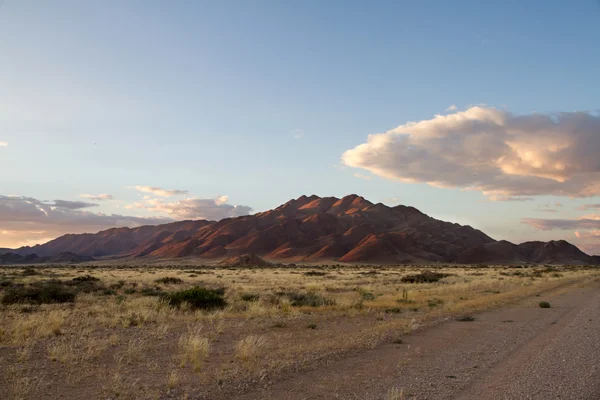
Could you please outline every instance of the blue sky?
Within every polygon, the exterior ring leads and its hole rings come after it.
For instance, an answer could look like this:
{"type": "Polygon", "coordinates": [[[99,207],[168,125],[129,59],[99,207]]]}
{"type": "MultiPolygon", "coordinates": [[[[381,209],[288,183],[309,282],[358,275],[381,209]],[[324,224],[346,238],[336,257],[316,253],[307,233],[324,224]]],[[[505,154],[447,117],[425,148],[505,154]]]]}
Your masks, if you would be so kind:
{"type": "MultiPolygon", "coordinates": [[[[128,216],[178,218],[184,216],[167,204],[187,198],[210,199],[228,195],[226,205],[242,205],[261,212],[303,194],[333,195],[360,194],[374,202],[410,204],[437,218],[473,225],[494,237],[516,241],[563,238],[594,249],[593,229],[584,241],[569,230],[521,223],[529,218],[577,219],[592,212],[575,209],[595,202],[595,192],[537,193],[528,201],[490,201],[481,191],[434,187],[426,183],[405,183],[376,172],[369,164],[355,169],[341,162],[343,153],[367,142],[367,135],[387,132],[410,121],[429,121],[437,114],[461,112],[481,103],[515,115],[582,112],[596,112],[600,106],[600,51],[600,4],[595,1],[508,1],[498,2],[396,1],[362,2],[340,1],[233,1],[211,2],[107,1],[97,2],[63,1],[41,2],[6,0],[0,8],[0,141],[8,145],[0,147],[0,195],[26,197],[49,202],[56,199],[82,201],[81,194],[111,194],[114,200],[96,201],[97,207],[74,210],[128,216]],[[186,196],[162,196],[134,189],[138,185],[189,191],[186,196]],[[160,201],[161,207],[143,206],[144,201],[160,201]]],[[[62,232],[96,228],[76,223],[37,229],[33,219],[26,228],[0,216],[0,247],[46,240],[62,232]]],[[[599,152],[598,141],[590,141],[586,147],[599,152]]]]}

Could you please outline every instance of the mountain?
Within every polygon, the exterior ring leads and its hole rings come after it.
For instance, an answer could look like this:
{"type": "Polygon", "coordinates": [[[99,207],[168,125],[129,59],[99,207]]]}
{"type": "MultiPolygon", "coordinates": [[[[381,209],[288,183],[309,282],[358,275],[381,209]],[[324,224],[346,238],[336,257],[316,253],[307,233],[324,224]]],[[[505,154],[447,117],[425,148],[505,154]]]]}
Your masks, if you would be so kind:
{"type": "Polygon", "coordinates": [[[528,242],[517,245],[506,241],[496,241],[482,232],[471,227],[437,220],[412,207],[401,205],[389,207],[381,203],[374,204],[360,196],[350,195],[342,198],[313,196],[300,196],[272,210],[252,215],[215,221],[184,221],[161,225],[111,229],[94,234],[65,235],[42,245],[22,248],[11,252],[24,256],[34,254],[43,257],[69,252],[91,257],[120,257],[152,259],[191,257],[208,260],[228,260],[232,263],[238,257],[251,253],[268,261],[278,260],[292,262],[338,261],[348,263],[383,263],[387,264],[430,263],[519,263],[598,264],[598,258],[589,256],[565,241],[528,242]]]}
{"type": "Polygon", "coordinates": [[[0,264],[26,264],[49,263],[76,263],[94,261],[94,258],[89,256],[83,256],[68,252],[63,252],[54,256],[39,257],[37,254],[33,253],[25,255],[21,255],[13,252],[8,252],[6,253],[0,254],[0,264]]]}

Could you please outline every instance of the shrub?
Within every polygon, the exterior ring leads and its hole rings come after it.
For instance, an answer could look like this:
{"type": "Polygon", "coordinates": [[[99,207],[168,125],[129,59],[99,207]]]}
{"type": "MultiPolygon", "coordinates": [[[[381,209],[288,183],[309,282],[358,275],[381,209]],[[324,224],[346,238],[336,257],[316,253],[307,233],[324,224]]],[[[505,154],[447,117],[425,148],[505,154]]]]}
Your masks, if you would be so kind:
{"type": "Polygon", "coordinates": [[[313,329],[313,330],[317,328],[317,325],[314,323],[312,323],[308,325],[307,328],[309,329],[313,329]]]}
{"type": "Polygon", "coordinates": [[[165,294],[161,297],[167,301],[170,306],[178,308],[184,303],[188,303],[191,308],[196,309],[209,309],[224,308],[227,304],[223,296],[225,294],[218,290],[213,290],[200,287],[195,287],[184,290],[165,294]]]}
{"type": "Polygon", "coordinates": [[[376,296],[371,292],[368,291],[364,289],[359,288],[358,290],[362,300],[371,301],[371,300],[375,300],[376,296]]]}
{"type": "Polygon", "coordinates": [[[140,292],[143,296],[159,296],[163,295],[163,293],[161,289],[157,287],[155,288],[149,287],[145,287],[147,288],[143,288],[140,292]]]}
{"type": "Polygon", "coordinates": [[[386,313],[401,313],[402,311],[402,309],[398,307],[391,307],[393,308],[388,308],[383,311],[386,313]]]}
{"type": "Polygon", "coordinates": [[[441,299],[435,298],[434,299],[428,300],[428,306],[431,308],[437,307],[437,306],[442,304],[445,302],[441,299]]]}
{"type": "Polygon", "coordinates": [[[304,273],[305,276],[324,276],[329,275],[325,272],[319,271],[309,271],[304,273]]]}
{"type": "Polygon", "coordinates": [[[443,278],[451,276],[451,274],[434,272],[429,271],[425,271],[418,274],[408,275],[402,278],[401,281],[405,283],[431,283],[436,282],[443,278]]]}
{"type": "Polygon", "coordinates": [[[25,276],[29,276],[38,275],[39,273],[35,270],[32,268],[26,268],[22,271],[22,275],[25,276]]]}
{"type": "Polygon", "coordinates": [[[259,294],[249,293],[242,293],[240,296],[241,300],[249,302],[254,302],[259,300],[260,296],[259,294]]]}
{"type": "Polygon", "coordinates": [[[458,321],[465,322],[470,322],[475,321],[475,318],[467,315],[468,316],[464,316],[458,319],[458,321]]]}
{"type": "Polygon", "coordinates": [[[83,275],[85,276],[80,276],[72,279],[73,282],[96,282],[100,281],[100,279],[92,276],[90,275],[83,275]]]}
{"type": "Polygon", "coordinates": [[[179,284],[183,283],[183,280],[179,278],[175,277],[164,277],[156,280],[157,283],[161,283],[166,285],[173,284],[179,284]]]}
{"type": "Polygon", "coordinates": [[[315,292],[311,292],[303,293],[294,292],[292,293],[287,293],[290,300],[290,304],[295,307],[305,306],[316,307],[327,305],[332,305],[336,303],[332,300],[328,299],[315,292]]]}
{"type": "Polygon", "coordinates": [[[539,303],[539,307],[542,308],[551,308],[551,304],[549,302],[543,301],[539,303]]]}
{"type": "Polygon", "coordinates": [[[134,294],[138,291],[136,289],[132,288],[128,288],[124,290],[124,293],[130,295],[130,294],[134,294]]]}
{"type": "Polygon", "coordinates": [[[11,304],[20,303],[39,304],[60,303],[73,302],[76,296],[76,292],[70,288],[66,287],[65,285],[55,281],[50,281],[37,284],[36,286],[18,287],[13,287],[7,290],[2,299],[2,304],[11,304]]]}

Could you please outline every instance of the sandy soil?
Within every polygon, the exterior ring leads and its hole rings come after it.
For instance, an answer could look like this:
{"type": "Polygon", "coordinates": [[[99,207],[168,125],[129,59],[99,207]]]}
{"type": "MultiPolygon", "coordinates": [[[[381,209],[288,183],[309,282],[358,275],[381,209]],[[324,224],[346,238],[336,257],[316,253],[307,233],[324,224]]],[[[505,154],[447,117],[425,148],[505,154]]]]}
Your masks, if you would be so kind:
{"type": "Polygon", "coordinates": [[[475,321],[469,322],[450,320],[434,327],[423,329],[405,337],[402,344],[388,344],[352,357],[325,365],[321,368],[282,381],[258,391],[237,397],[239,399],[426,399],[583,399],[596,400],[600,398],[600,284],[594,283],[532,298],[511,306],[475,315],[475,321]],[[543,300],[551,302],[553,308],[545,309],[539,308],[538,303],[543,300]]]}

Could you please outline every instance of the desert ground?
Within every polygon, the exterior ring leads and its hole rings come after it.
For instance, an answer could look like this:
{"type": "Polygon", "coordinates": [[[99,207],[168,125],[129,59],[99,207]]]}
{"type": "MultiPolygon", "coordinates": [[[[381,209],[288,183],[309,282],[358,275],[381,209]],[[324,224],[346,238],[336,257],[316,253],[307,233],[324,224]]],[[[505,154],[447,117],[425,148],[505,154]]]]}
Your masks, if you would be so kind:
{"type": "Polygon", "coordinates": [[[233,267],[185,265],[95,265],[0,267],[0,399],[363,399],[599,399],[600,314],[600,270],[596,267],[539,265],[409,266],[290,265],[282,267],[233,267]]]}

